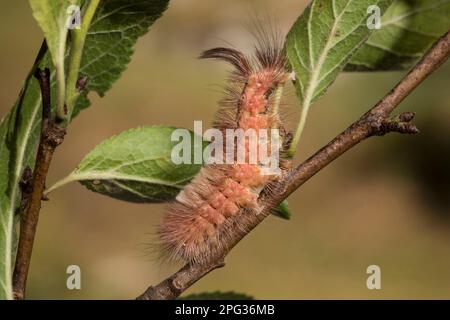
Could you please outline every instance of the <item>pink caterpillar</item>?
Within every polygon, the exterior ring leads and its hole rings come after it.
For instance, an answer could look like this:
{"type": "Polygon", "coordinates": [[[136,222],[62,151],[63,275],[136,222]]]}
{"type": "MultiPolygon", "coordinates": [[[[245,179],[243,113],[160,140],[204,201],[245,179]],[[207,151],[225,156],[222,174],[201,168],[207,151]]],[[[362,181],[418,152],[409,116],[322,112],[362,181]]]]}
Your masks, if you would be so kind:
{"type": "MultiPolygon", "coordinates": [[[[277,175],[262,175],[259,164],[217,164],[205,165],[191,182],[179,194],[174,202],[170,204],[158,229],[159,241],[163,252],[163,256],[171,260],[200,264],[208,262],[210,258],[223,252],[226,239],[230,235],[230,231],[236,228],[246,229],[245,214],[250,210],[258,210],[257,201],[260,192],[267,184],[276,179],[277,175]]],[[[227,129],[279,129],[284,151],[291,138],[282,127],[278,111],[281,89],[290,76],[286,69],[286,58],[282,47],[275,41],[265,38],[256,46],[254,57],[248,57],[239,51],[231,48],[215,48],[204,52],[200,58],[214,58],[226,61],[234,67],[226,89],[227,95],[222,101],[213,126],[223,132],[227,129]]]]}

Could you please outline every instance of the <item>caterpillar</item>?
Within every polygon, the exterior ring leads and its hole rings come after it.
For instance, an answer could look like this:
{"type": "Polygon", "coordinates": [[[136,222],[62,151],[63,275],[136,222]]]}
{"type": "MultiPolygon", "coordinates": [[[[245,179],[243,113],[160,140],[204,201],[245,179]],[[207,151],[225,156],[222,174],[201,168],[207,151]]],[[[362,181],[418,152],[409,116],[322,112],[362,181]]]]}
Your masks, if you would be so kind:
{"type": "MultiPolygon", "coordinates": [[[[173,261],[186,262],[194,264],[203,264],[226,250],[225,245],[233,229],[238,228],[245,231],[248,227],[246,216],[252,211],[258,213],[258,197],[262,189],[278,178],[279,174],[262,174],[260,162],[252,164],[234,162],[230,164],[212,164],[204,165],[199,172],[168,207],[158,228],[159,243],[163,257],[173,261]]],[[[233,68],[230,74],[228,84],[225,89],[226,95],[219,103],[220,107],[214,120],[213,127],[223,132],[229,129],[253,129],[258,132],[262,129],[278,129],[280,133],[281,147],[280,167],[284,165],[285,152],[292,136],[285,130],[281,122],[278,109],[282,88],[291,75],[287,70],[286,56],[281,44],[273,38],[263,37],[257,40],[253,55],[248,56],[233,48],[219,47],[204,51],[199,58],[206,59],[217,59],[229,63],[233,68]]],[[[248,140],[244,146],[248,149],[248,140]]],[[[246,160],[249,151],[246,149],[246,160]]]]}

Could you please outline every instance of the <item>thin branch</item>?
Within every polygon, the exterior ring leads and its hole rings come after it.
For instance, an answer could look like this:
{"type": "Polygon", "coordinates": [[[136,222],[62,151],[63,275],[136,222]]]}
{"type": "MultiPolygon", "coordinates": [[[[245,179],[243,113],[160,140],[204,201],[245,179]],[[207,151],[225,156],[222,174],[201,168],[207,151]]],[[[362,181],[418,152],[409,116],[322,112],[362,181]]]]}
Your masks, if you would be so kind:
{"type": "Polygon", "coordinates": [[[400,82],[397,86],[357,121],[308,159],[291,171],[287,172],[281,180],[267,192],[263,191],[258,201],[262,211],[246,218],[251,221],[249,229],[244,231],[237,229],[229,238],[229,242],[224,246],[225,250],[211,259],[211,262],[206,265],[202,266],[188,264],[170,277],[159,284],[148,288],[138,299],[145,300],[168,299],[174,299],[195,282],[219,266],[223,266],[223,261],[228,252],[247,234],[269,215],[272,209],[308,180],[338,157],[362,141],[372,136],[380,136],[392,132],[415,134],[419,130],[410,122],[414,117],[414,113],[408,112],[394,118],[389,117],[393,110],[420,84],[441,65],[447,60],[450,54],[450,31],[439,39],[415,66],[400,82]]]}
{"type": "MultiPolygon", "coordinates": [[[[49,68],[44,70],[37,69],[35,75],[38,80],[40,85],[43,105],[42,120],[42,126],[36,161],[31,181],[27,181],[23,180],[23,190],[28,189],[26,197],[23,197],[25,209],[21,216],[20,227],[20,234],[13,278],[14,294],[15,299],[24,299],[26,284],[34,240],[36,231],[43,192],[45,188],[45,182],[49,167],[55,150],[58,145],[62,143],[66,130],[58,126],[51,117],[50,76],[49,68]]],[[[31,175],[28,171],[27,176],[31,175]]]]}
{"type": "Polygon", "coordinates": [[[139,300],[171,300],[176,298],[198,280],[210,272],[216,269],[224,266],[223,260],[218,260],[206,265],[187,265],[157,286],[156,287],[150,286],[142,295],[137,298],[139,300]]]}

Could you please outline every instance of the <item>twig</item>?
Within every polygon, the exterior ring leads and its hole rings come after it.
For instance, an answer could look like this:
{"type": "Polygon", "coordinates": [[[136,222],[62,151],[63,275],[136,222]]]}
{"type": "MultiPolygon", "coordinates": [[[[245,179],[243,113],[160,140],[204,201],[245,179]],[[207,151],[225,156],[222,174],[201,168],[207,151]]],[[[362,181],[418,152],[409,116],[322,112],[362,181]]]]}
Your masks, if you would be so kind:
{"type": "Polygon", "coordinates": [[[218,260],[204,266],[200,265],[187,265],[157,286],[156,287],[150,286],[142,295],[137,298],[139,300],[171,300],[176,298],[183,292],[201,278],[210,272],[216,269],[224,266],[223,260],[218,260]]]}
{"type": "MultiPolygon", "coordinates": [[[[404,78],[400,82],[397,86],[357,121],[308,159],[291,171],[287,172],[282,180],[277,183],[274,190],[262,193],[258,201],[263,210],[258,214],[254,214],[247,218],[251,221],[249,230],[244,231],[237,229],[229,238],[229,242],[223,246],[225,250],[212,259],[207,265],[201,266],[188,264],[170,277],[159,284],[148,288],[138,299],[145,300],[168,299],[174,299],[194,283],[211,271],[223,265],[223,260],[226,255],[240,240],[269,215],[272,209],[318,172],[344,153],[362,141],[372,136],[380,136],[390,132],[394,132],[414,134],[419,130],[410,122],[414,117],[414,113],[406,112],[395,118],[389,116],[395,108],[421,83],[441,65],[447,60],[450,54],[450,31],[440,38],[434,45],[404,78]]],[[[239,219],[239,215],[235,218],[239,219]]]]}
{"type": "Polygon", "coordinates": [[[66,130],[55,123],[51,116],[50,81],[50,70],[46,68],[45,70],[37,69],[35,75],[38,80],[40,85],[43,105],[41,134],[37,154],[31,185],[30,192],[26,199],[25,210],[21,216],[20,227],[20,234],[13,278],[14,295],[15,299],[24,299],[26,284],[34,240],[36,231],[43,192],[45,188],[45,182],[48,170],[55,150],[58,145],[62,143],[66,130]]]}

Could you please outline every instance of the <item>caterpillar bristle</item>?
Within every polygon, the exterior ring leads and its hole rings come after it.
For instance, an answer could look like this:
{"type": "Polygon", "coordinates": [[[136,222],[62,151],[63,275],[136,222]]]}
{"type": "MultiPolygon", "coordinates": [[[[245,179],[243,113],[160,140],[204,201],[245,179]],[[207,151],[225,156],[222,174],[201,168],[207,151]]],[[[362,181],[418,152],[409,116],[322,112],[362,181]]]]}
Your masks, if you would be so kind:
{"type": "Polygon", "coordinates": [[[200,56],[201,59],[217,59],[222,60],[229,63],[234,66],[240,75],[244,76],[248,75],[251,71],[251,66],[249,62],[243,53],[235,49],[222,47],[217,47],[204,51],[200,56]]]}
{"type": "MultiPolygon", "coordinates": [[[[272,182],[279,178],[279,174],[264,175],[260,164],[240,163],[236,162],[229,164],[213,164],[205,165],[189,184],[181,191],[174,202],[169,205],[158,230],[160,246],[165,260],[203,264],[230,249],[225,246],[236,232],[246,234],[250,228],[250,216],[259,214],[258,199],[261,190],[268,186],[267,193],[274,189],[272,182]]],[[[238,50],[231,48],[220,47],[207,50],[200,55],[201,59],[217,59],[230,63],[234,68],[225,91],[225,96],[221,101],[213,126],[223,132],[227,129],[263,129],[267,130],[278,129],[282,140],[288,141],[289,137],[281,123],[278,109],[280,101],[274,94],[289,78],[286,66],[286,58],[281,44],[273,34],[259,35],[253,56],[247,56],[238,50]]],[[[285,160],[280,160],[281,166],[285,168],[285,160]]],[[[249,152],[247,144],[244,151],[249,152]]],[[[281,157],[285,153],[281,149],[281,157]]],[[[264,145],[258,145],[259,149],[264,145]]]]}

